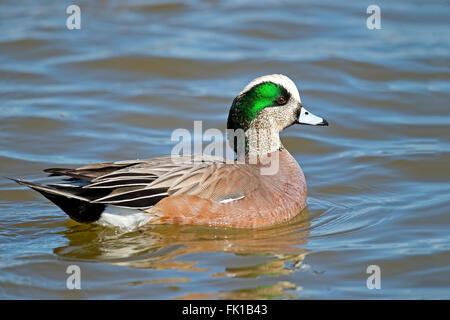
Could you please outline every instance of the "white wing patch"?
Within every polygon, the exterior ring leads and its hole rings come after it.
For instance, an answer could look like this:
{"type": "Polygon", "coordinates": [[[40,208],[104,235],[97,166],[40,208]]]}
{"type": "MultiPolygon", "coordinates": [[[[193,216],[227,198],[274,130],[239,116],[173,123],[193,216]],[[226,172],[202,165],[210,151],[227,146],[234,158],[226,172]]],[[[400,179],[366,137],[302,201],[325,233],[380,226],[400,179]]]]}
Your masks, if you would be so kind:
{"type": "Polygon", "coordinates": [[[233,198],[225,199],[220,201],[220,203],[228,203],[230,202],[239,200],[244,198],[246,196],[240,196],[242,197],[233,198]]]}

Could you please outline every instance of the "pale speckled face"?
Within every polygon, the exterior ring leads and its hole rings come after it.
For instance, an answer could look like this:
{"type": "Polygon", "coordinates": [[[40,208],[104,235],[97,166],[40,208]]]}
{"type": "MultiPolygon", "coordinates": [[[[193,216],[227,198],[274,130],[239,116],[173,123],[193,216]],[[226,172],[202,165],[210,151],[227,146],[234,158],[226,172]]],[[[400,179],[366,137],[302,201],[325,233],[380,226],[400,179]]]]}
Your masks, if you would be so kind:
{"type": "Polygon", "coordinates": [[[281,147],[281,143],[279,139],[279,133],[286,128],[294,124],[327,125],[327,122],[321,118],[313,115],[303,108],[298,90],[294,83],[287,76],[275,74],[257,78],[248,84],[234,100],[229,115],[227,125],[228,129],[243,129],[246,133],[250,147],[258,145],[258,149],[265,151],[271,151],[281,147]]]}
{"type": "Polygon", "coordinates": [[[230,112],[228,120],[228,129],[242,129],[245,131],[250,128],[250,124],[255,121],[268,121],[267,125],[274,125],[281,131],[294,123],[316,125],[323,125],[327,123],[321,118],[314,116],[302,107],[299,91],[291,79],[283,75],[274,74],[257,78],[249,83],[234,100],[230,112]]]}

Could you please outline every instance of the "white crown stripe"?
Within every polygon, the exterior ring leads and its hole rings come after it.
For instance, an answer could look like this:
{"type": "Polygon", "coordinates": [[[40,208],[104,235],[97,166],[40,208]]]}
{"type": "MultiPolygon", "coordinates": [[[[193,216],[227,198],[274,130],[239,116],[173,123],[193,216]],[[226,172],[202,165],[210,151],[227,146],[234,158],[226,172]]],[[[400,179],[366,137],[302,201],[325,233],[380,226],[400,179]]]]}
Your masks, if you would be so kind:
{"type": "Polygon", "coordinates": [[[260,77],[257,78],[252,81],[241,91],[239,95],[241,95],[248,91],[255,86],[264,82],[271,82],[275,84],[283,86],[294,98],[300,102],[301,102],[299,92],[295,84],[292,80],[285,76],[280,74],[275,74],[271,75],[268,75],[260,77]]]}

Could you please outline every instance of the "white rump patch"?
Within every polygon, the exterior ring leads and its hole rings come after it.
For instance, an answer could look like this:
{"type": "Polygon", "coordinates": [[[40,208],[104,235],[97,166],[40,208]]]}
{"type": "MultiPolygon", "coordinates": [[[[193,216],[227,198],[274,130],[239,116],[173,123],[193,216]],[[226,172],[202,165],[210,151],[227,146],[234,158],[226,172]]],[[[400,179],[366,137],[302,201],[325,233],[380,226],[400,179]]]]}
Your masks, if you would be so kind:
{"type": "Polygon", "coordinates": [[[147,214],[140,210],[124,208],[117,207],[111,206],[107,206],[104,212],[102,213],[100,219],[96,222],[103,226],[114,227],[118,227],[130,231],[139,227],[145,224],[149,221],[151,217],[147,214]]]}

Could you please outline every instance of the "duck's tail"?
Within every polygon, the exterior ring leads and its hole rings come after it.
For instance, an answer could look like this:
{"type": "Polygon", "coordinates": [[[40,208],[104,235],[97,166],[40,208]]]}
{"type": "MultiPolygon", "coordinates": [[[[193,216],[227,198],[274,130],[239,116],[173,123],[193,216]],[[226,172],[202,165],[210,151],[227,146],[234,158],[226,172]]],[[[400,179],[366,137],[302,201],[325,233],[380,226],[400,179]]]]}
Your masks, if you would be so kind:
{"type": "Polygon", "coordinates": [[[92,203],[91,200],[78,194],[81,189],[81,187],[53,184],[55,185],[42,185],[19,179],[8,178],[11,180],[28,187],[40,193],[49,200],[56,204],[58,206],[74,220],[81,223],[91,223],[99,220],[106,206],[100,203],[92,203]]]}

